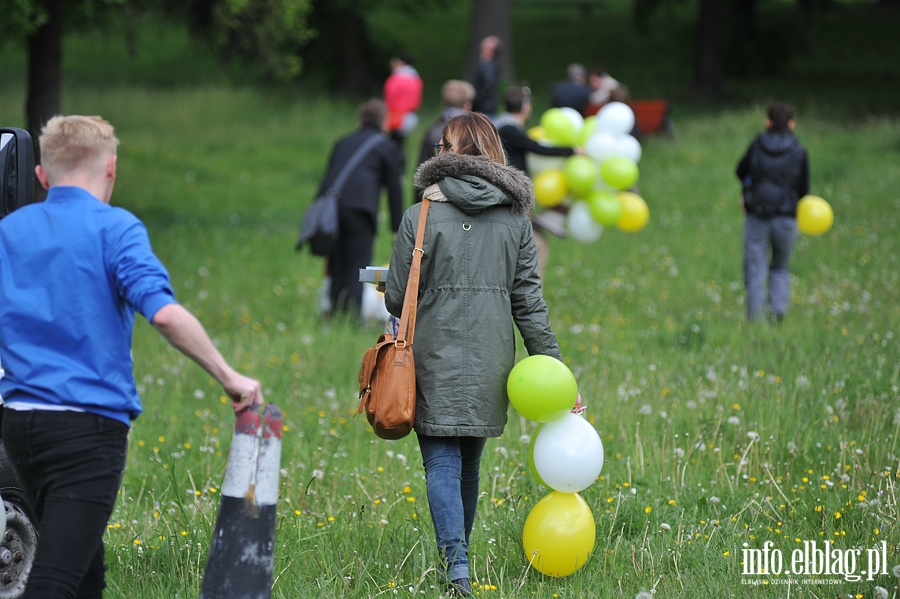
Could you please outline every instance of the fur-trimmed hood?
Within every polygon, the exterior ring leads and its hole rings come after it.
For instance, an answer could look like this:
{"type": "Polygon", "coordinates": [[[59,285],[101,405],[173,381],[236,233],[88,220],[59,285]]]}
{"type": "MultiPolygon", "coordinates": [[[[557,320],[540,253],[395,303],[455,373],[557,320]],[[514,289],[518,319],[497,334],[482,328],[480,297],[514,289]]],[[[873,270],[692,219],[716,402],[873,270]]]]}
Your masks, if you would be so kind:
{"type": "Polygon", "coordinates": [[[443,153],[422,164],[415,173],[414,184],[417,189],[426,190],[425,196],[437,201],[450,201],[465,211],[478,211],[494,205],[511,204],[513,212],[519,214],[528,214],[534,206],[535,200],[533,183],[527,174],[513,167],[497,163],[484,156],[459,155],[452,153],[443,153]],[[428,193],[431,186],[438,186],[440,194],[428,193]]]}

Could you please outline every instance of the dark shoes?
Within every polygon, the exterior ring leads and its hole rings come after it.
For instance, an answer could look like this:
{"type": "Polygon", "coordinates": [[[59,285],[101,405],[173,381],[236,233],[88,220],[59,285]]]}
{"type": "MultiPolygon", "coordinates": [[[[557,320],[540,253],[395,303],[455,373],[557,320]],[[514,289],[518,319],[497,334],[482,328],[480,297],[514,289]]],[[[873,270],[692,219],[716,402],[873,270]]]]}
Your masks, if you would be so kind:
{"type": "Polygon", "coordinates": [[[448,592],[448,596],[453,597],[472,597],[472,589],[470,581],[468,578],[461,578],[459,579],[453,580],[449,583],[448,592]]]}

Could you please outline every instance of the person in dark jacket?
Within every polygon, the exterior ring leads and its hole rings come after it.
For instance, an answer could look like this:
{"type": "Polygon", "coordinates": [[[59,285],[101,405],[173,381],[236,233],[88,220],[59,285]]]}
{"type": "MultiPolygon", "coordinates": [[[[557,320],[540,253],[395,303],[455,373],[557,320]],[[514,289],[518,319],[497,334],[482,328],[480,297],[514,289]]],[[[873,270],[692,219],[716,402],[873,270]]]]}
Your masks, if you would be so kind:
{"type": "Polygon", "coordinates": [[[499,58],[502,47],[500,40],[497,36],[490,35],[480,41],[480,50],[479,59],[470,81],[474,87],[475,93],[472,103],[472,110],[483,113],[491,117],[497,112],[498,103],[497,98],[501,74],[501,66],[499,58]]]}
{"type": "MultiPolygon", "coordinates": [[[[431,202],[427,217],[420,277],[414,349],[416,371],[417,401],[414,427],[422,453],[428,499],[444,573],[453,593],[466,596],[471,593],[468,551],[478,500],[480,459],[488,437],[500,437],[506,424],[509,401],[505,384],[515,362],[516,340],[513,324],[518,328],[528,353],[562,358],[542,294],[532,227],[527,215],[535,203],[532,183],[525,173],[507,165],[499,134],[485,114],[471,112],[448,120],[440,146],[441,153],[418,168],[415,182],[431,202]]],[[[401,315],[422,202],[407,209],[394,245],[385,291],[386,308],[394,315],[401,315]]]]}
{"type": "MultiPolygon", "coordinates": [[[[505,104],[507,112],[496,118],[495,124],[503,144],[510,165],[527,173],[527,153],[549,156],[568,157],[577,152],[573,147],[544,145],[529,137],[525,129],[525,124],[532,113],[531,94],[529,87],[512,87],[505,93],[505,104]]],[[[535,231],[535,240],[538,252],[539,271],[542,276],[550,255],[549,245],[543,233],[545,232],[560,238],[565,237],[565,230],[562,224],[566,207],[560,206],[531,216],[535,231]]]]}
{"type": "Polygon", "coordinates": [[[744,245],[744,275],[747,294],[747,316],[752,322],[768,308],[775,321],[782,321],[788,305],[790,280],[789,263],[796,234],[796,213],[798,200],[809,193],[809,169],[807,152],[793,133],[795,123],[791,106],[778,101],[769,108],[766,123],[766,130],[756,137],[737,166],[736,173],[743,186],[743,205],[745,212],[744,245]],[[765,287],[768,279],[768,295],[765,287]]]}
{"type": "Polygon", "coordinates": [[[551,107],[556,108],[568,107],[577,110],[580,114],[585,115],[590,101],[591,90],[586,81],[586,70],[583,65],[575,63],[567,66],[567,79],[554,84],[551,95],[551,107]]]}
{"type": "Polygon", "coordinates": [[[327,170],[316,197],[321,197],[337,177],[343,167],[362,144],[372,136],[384,136],[384,141],[376,145],[362,160],[346,181],[339,198],[339,235],[334,249],[328,257],[328,267],[331,278],[329,295],[332,313],[343,313],[354,318],[359,317],[362,303],[363,284],[359,280],[359,269],[371,264],[377,227],[379,203],[382,188],[387,189],[392,231],[397,232],[403,212],[401,177],[403,159],[398,146],[382,134],[386,114],[384,102],[372,98],[359,107],[360,126],[357,131],[338,140],[332,150],[327,170]]]}

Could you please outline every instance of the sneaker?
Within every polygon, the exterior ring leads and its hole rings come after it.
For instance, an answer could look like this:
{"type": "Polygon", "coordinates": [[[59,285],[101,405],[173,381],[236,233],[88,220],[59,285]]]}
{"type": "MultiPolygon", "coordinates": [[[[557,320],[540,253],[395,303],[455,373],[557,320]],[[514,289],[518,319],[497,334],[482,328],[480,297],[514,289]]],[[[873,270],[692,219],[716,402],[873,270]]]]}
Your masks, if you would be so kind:
{"type": "Polygon", "coordinates": [[[472,597],[472,587],[468,578],[459,578],[451,581],[449,585],[449,591],[448,595],[451,597],[472,597]]]}

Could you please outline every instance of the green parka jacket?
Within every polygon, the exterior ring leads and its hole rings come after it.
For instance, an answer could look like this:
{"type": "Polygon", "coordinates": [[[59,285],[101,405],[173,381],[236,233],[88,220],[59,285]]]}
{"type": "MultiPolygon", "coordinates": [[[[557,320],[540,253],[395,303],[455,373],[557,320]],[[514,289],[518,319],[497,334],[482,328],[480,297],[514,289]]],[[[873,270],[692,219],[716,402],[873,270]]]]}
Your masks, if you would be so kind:
{"type": "MultiPolygon", "coordinates": [[[[506,424],[509,400],[505,387],[515,360],[516,345],[513,322],[521,333],[528,353],[561,357],[542,294],[532,227],[527,215],[535,203],[532,181],[520,171],[482,157],[444,153],[423,164],[416,173],[414,183],[432,201],[427,217],[413,348],[416,366],[417,396],[415,431],[425,435],[492,437],[501,435],[506,424]]],[[[421,206],[416,203],[405,212],[396,238],[386,284],[386,307],[393,315],[401,315],[421,206]]]]}

